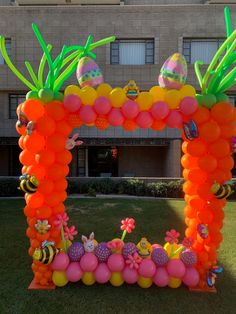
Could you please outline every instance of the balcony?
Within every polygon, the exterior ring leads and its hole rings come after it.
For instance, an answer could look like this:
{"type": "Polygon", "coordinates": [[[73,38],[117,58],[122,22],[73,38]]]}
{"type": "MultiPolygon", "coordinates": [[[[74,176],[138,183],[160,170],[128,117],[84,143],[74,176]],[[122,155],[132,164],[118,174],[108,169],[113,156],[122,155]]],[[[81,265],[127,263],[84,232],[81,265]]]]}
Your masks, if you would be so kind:
{"type": "Polygon", "coordinates": [[[36,5],[118,5],[120,4],[120,0],[16,0],[16,4],[21,5],[27,5],[31,6],[36,5]]]}

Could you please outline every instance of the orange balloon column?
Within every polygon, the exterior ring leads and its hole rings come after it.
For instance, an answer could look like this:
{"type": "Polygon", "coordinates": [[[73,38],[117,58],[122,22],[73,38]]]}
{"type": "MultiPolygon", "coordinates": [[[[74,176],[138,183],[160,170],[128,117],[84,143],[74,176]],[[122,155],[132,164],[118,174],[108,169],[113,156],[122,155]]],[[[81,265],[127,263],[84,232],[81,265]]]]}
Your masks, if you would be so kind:
{"type": "MultiPolygon", "coordinates": [[[[27,135],[27,128],[17,127],[17,130],[21,135],[19,142],[22,151],[19,158],[23,166],[22,173],[36,177],[39,182],[36,193],[25,193],[26,205],[24,209],[24,213],[27,218],[28,227],[26,231],[26,234],[30,241],[29,255],[32,256],[36,248],[39,248],[44,240],[53,241],[57,247],[61,240],[60,229],[56,228],[53,223],[57,214],[65,212],[65,207],[63,203],[67,196],[66,192],[67,184],[65,177],[69,171],[68,165],[72,158],[71,153],[65,148],[67,139],[73,128],[66,122],[67,113],[61,101],[52,101],[46,104],[40,101],[33,99],[29,99],[17,107],[28,119],[33,120],[35,126],[31,134],[27,135]],[[40,233],[35,226],[38,220],[48,220],[49,230],[45,233],[40,233]]],[[[45,286],[51,284],[52,273],[50,264],[49,266],[33,260],[32,267],[35,283],[45,286]]]]}
{"type": "Polygon", "coordinates": [[[234,164],[231,148],[232,136],[235,135],[235,114],[234,109],[229,103],[223,102],[215,104],[211,110],[200,106],[191,118],[197,125],[198,133],[198,137],[190,140],[183,135],[184,142],[182,148],[184,154],[181,160],[183,168],[183,176],[186,180],[183,187],[187,204],[184,210],[185,218],[187,225],[185,233],[187,237],[191,237],[195,240],[193,247],[198,257],[198,262],[197,267],[201,279],[199,285],[203,289],[207,287],[206,279],[209,269],[216,264],[217,258],[217,251],[223,239],[221,231],[223,225],[224,213],[223,208],[226,203],[226,194],[219,198],[212,191],[212,185],[216,182],[221,185],[231,178],[231,170],[234,164]]]}

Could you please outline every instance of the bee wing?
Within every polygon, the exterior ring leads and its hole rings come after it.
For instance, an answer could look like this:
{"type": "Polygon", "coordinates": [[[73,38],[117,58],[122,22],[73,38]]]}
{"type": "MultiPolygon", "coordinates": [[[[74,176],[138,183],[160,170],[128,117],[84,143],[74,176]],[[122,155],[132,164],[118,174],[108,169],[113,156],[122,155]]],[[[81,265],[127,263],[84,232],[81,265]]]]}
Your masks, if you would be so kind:
{"type": "Polygon", "coordinates": [[[183,125],[183,130],[186,138],[190,140],[193,140],[194,139],[190,131],[189,125],[188,124],[184,122],[183,125]]]}
{"type": "Polygon", "coordinates": [[[193,138],[197,138],[198,136],[198,129],[196,123],[195,124],[194,120],[191,119],[190,122],[190,132],[193,138]]]}

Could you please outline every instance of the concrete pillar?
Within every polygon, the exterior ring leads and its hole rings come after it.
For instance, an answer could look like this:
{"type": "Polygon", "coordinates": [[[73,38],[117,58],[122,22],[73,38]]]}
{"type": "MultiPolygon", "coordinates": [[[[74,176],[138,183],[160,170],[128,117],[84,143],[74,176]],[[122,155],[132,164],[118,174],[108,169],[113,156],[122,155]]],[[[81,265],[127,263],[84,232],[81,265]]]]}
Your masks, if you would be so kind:
{"type": "Polygon", "coordinates": [[[168,177],[180,177],[182,176],[181,171],[181,166],[180,162],[181,156],[181,139],[170,140],[169,148],[166,156],[165,171],[165,176],[168,177]]]}

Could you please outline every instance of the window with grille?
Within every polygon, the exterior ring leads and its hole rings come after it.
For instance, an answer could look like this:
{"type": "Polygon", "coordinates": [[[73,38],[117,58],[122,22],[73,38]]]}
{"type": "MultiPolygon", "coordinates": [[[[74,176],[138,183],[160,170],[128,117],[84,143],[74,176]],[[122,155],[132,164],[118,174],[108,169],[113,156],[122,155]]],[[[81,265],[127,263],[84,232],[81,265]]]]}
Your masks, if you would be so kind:
{"type": "Polygon", "coordinates": [[[25,95],[23,94],[9,94],[9,119],[17,119],[16,109],[19,104],[25,101],[25,95]]]}
{"type": "MultiPolygon", "coordinates": [[[[8,56],[11,57],[11,39],[7,38],[9,39],[5,39],[5,45],[8,56]]],[[[1,50],[0,53],[0,65],[3,64],[5,64],[5,61],[1,53],[1,50]]]]}
{"type": "Polygon", "coordinates": [[[112,43],[111,44],[111,64],[130,65],[135,65],[154,64],[154,39],[119,39],[112,43]]]}
{"type": "Polygon", "coordinates": [[[194,65],[195,61],[196,61],[200,60],[204,62],[204,64],[209,64],[213,58],[215,54],[224,41],[224,39],[184,39],[183,42],[183,54],[185,57],[187,62],[194,65]]]}
{"type": "Polygon", "coordinates": [[[78,175],[79,177],[83,177],[86,176],[85,170],[86,164],[86,153],[85,148],[78,148],[78,175]]]}
{"type": "Polygon", "coordinates": [[[231,104],[235,107],[236,107],[236,95],[232,94],[231,95],[227,95],[229,96],[229,100],[231,104]]]}

